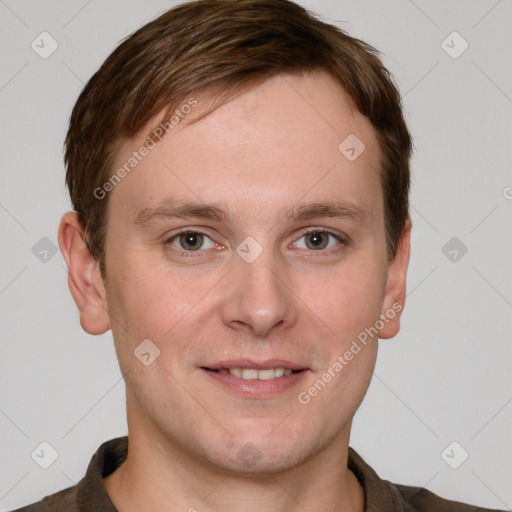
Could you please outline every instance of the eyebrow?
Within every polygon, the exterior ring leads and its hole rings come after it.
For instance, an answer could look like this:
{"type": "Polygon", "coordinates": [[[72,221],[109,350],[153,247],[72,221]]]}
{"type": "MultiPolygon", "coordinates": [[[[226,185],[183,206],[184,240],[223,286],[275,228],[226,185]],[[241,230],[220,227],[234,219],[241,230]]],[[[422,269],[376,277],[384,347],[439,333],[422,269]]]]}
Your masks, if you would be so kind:
{"type": "MultiPolygon", "coordinates": [[[[195,218],[228,223],[233,216],[232,210],[221,203],[206,203],[187,201],[177,202],[171,199],[163,202],[156,206],[143,209],[137,215],[134,222],[140,228],[145,227],[157,221],[175,218],[195,218]]],[[[283,218],[288,222],[293,221],[308,220],[325,217],[336,218],[344,218],[359,224],[365,223],[369,216],[368,212],[360,206],[343,201],[329,201],[327,202],[317,202],[306,205],[295,206],[280,213],[279,218],[283,218]]]]}

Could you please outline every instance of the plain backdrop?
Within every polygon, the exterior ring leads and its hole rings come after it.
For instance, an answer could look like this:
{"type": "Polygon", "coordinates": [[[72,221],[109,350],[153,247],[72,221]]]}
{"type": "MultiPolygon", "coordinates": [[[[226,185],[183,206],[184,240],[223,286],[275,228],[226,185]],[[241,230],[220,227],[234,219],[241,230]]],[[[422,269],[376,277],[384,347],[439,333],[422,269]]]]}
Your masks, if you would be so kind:
{"type": "MultiPolygon", "coordinates": [[[[400,334],[394,339],[381,341],[375,375],[367,395],[354,420],[351,444],[383,478],[399,483],[423,486],[446,498],[502,509],[512,507],[512,385],[511,381],[512,245],[512,177],[511,173],[512,109],[512,3],[506,0],[452,1],[395,0],[383,1],[312,0],[300,3],[379,49],[400,88],[416,148],[412,164],[412,248],[407,301],[400,334]],[[455,470],[446,461],[460,461],[466,451],[469,457],[455,470]]],[[[110,332],[94,338],[81,330],[77,310],[68,289],[64,260],[56,248],[59,219],[71,207],[64,183],[62,148],[69,115],[82,87],[124,37],[178,2],[159,0],[53,0],[0,0],[0,167],[1,171],[0,214],[2,243],[0,274],[1,338],[0,377],[0,510],[11,510],[80,481],[94,452],[102,442],[127,433],[123,385],[110,332]],[[47,470],[40,467],[30,455],[44,442],[49,443],[59,456],[47,470]],[[59,47],[45,59],[31,46],[46,31],[59,47]]]]}

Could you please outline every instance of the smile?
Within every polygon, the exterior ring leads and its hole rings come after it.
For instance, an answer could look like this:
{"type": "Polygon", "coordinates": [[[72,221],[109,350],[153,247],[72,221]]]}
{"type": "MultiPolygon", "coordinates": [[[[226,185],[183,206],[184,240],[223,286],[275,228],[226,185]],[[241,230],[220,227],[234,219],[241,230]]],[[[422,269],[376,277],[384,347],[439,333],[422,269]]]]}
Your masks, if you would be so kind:
{"type": "Polygon", "coordinates": [[[270,361],[257,363],[246,360],[229,361],[218,363],[209,367],[201,367],[202,371],[225,389],[240,396],[248,398],[271,398],[299,386],[301,382],[309,372],[306,368],[284,361],[270,361]]]}
{"type": "Polygon", "coordinates": [[[279,368],[257,369],[245,368],[223,368],[218,370],[219,373],[226,374],[228,373],[235,377],[247,380],[252,380],[256,379],[263,380],[270,380],[275,378],[279,378],[292,373],[292,370],[289,369],[279,368]]]}

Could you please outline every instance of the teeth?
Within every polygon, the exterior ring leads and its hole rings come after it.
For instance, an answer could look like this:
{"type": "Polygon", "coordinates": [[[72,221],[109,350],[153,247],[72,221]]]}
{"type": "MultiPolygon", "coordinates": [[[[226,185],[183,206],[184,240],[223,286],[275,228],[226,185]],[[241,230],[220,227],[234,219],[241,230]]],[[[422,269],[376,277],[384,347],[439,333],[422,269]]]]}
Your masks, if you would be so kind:
{"type": "Polygon", "coordinates": [[[256,379],[265,380],[269,380],[291,374],[292,370],[280,368],[261,369],[261,370],[256,369],[238,368],[229,368],[227,371],[223,369],[219,370],[221,374],[228,372],[233,376],[247,380],[252,380],[256,379]]]}
{"type": "Polygon", "coordinates": [[[248,380],[257,379],[258,377],[258,370],[254,369],[243,369],[242,372],[242,378],[248,380]]]}
{"type": "Polygon", "coordinates": [[[263,370],[259,370],[257,373],[257,377],[261,380],[270,380],[274,378],[275,376],[275,370],[273,369],[267,369],[263,370]]]}
{"type": "Polygon", "coordinates": [[[233,368],[229,370],[229,372],[226,370],[225,369],[226,373],[232,373],[230,374],[236,377],[242,378],[242,369],[238,368],[233,368]]]}

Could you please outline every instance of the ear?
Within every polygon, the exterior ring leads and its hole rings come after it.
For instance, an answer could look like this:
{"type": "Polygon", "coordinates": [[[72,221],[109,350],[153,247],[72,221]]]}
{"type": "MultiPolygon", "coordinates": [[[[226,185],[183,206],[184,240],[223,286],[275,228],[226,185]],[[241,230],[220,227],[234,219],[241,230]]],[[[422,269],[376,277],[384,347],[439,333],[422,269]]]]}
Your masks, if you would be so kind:
{"type": "Polygon", "coordinates": [[[388,265],[387,279],[381,313],[381,317],[384,327],[380,329],[378,337],[384,339],[392,338],[399,332],[400,326],[400,318],[405,304],[406,292],[406,278],[410,254],[410,235],[412,224],[411,219],[408,218],[400,240],[395,257],[388,265]]]}
{"type": "Polygon", "coordinates": [[[80,313],[80,324],[87,333],[94,335],[102,334],[110,329],[110,324],[107,307],[106,292],[100,272],[98,263],[92,256],[83,239],[83,230],[78,220],[76,212],[67,212],[61,219],[58,235],[58,243],[68,268],[68,283],[71,293],[80,313]]]}

